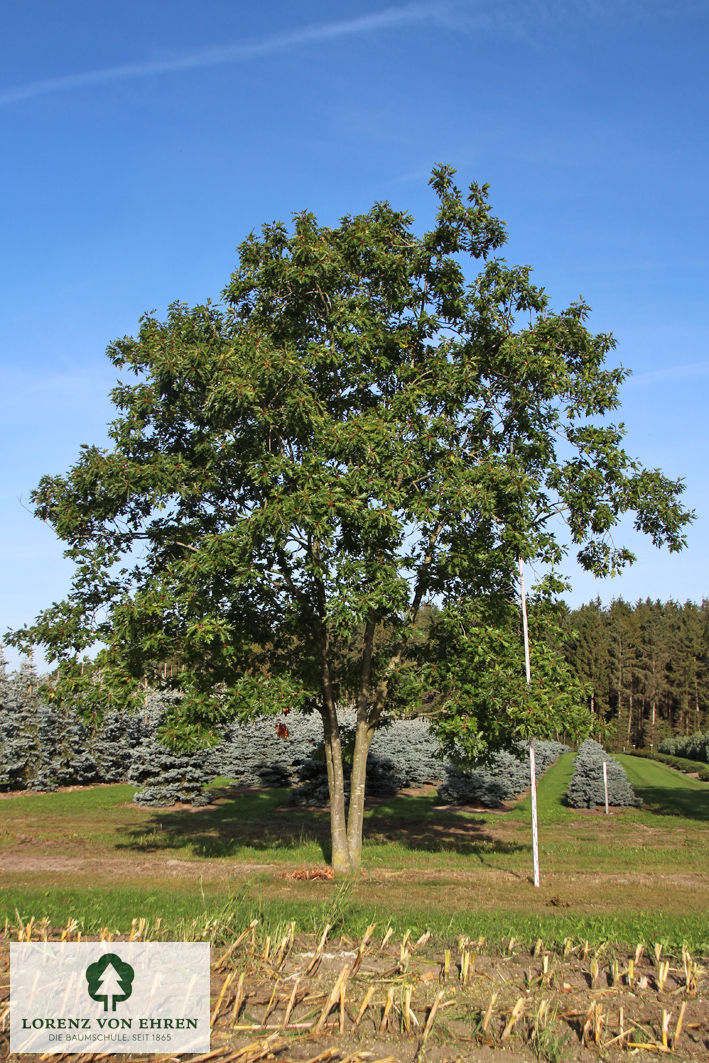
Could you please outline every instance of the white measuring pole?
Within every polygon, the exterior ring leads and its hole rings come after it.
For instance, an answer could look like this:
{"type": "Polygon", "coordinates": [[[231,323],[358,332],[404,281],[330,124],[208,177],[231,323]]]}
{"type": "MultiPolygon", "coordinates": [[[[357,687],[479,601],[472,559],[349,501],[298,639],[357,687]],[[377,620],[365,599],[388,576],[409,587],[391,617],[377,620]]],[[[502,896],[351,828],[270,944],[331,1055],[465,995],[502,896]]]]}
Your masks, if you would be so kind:
{"type": "Polygon", "coordinates": [[[603,764],[604,794],[605,798],[605,815],[609,815],[608,790],[607,767],[607,763],[604,759],[603,764]]]}
{"type": "MultiPolygon", "coordinates": [[[[533,738],[530,737],[529,744],[531,799],[532,829],[534,886],[539,887],[540,883],[538,842],[538,830],[536,784],[536,762],[533,738]]],[[[524,582],[523,563],[520,557],[519,564],[525,658],[527,693],[531,684],[531,674],[526,600],[524,582]]]]}

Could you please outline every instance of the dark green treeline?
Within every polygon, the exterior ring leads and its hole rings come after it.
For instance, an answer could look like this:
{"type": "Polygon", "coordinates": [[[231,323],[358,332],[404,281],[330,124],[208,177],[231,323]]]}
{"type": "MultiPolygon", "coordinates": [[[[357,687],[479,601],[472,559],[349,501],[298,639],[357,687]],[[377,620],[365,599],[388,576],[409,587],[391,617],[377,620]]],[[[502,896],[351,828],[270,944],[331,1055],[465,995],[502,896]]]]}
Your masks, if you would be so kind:
{"type": "Polygon", "coordinates": [[[657,746],[658,742],[671,735],[687,735],[709,728],[709,601],[680,603],[645,600],[631,605],[619,598],[606,607],[597,600],[567,613],[566,622],[572,635],[566,652],[571,665],[580,679],[588,685],[588,708],[599,724],[599,732],[605,730],[606,743],[615,749],[657,746]]]}

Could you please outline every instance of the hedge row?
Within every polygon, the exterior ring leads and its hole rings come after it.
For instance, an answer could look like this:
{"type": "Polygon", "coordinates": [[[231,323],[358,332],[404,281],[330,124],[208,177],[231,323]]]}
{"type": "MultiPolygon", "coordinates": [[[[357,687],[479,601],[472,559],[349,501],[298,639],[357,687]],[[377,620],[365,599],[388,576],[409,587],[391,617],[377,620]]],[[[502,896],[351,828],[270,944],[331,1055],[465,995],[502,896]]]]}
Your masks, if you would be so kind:
{"type": "Polygon", "coordinates": [[[709,733],[698,732],[690,736],[670,738],[662,741],[658,747],[660,753],[667,755],[679,757],[704,763],[709,763],[709,733]]]}
{"type": "Polygon", "coordinates": [[[641,802],[635,794],[624,770],[617,760],[604,751],[602,745],[588,738],[581,745],[575,760],[574,771],[567,793],[567,802],[572,808],[593,807],[605,804],[605,792],[603,772],[603,764],[606,764],[608,794],[608,804],[617,807],[628,807],[639,806],[641,802]]]}

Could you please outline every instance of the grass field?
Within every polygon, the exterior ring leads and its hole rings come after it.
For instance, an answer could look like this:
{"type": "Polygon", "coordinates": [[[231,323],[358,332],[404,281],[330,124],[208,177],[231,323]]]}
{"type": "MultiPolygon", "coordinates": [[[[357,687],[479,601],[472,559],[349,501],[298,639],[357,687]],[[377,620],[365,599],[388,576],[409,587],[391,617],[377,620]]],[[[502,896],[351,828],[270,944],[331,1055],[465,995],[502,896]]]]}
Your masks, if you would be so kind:
{"type": "Polygon", "coordinates": [[[48,937],[156,940],[203,939],[211,942],[212,1063],[253,1063],[266,1058],[288,1063],[455,1063],[502,1050],[510,1063],[597,1063],[628,1058],[628,1052],[672,1053],[675,1059],[701,1063],[709,1051],[707,958],[709,950],[709,786],[654,761],[620,757],[644,804],[641,810],[573,810],[562,801],[572,769],[573,755],[565,755],[543,776],[538,791],[542,883],[532,886],[529,796],[501,811],[439,807],[434,789],[369,804],[362,875],[344,883],[327,879],[328,815],[324,810],[292,809],[285,791],[238,791],[221,779],[207,808],[149,810],[133,804],[131,786],[112,785],[47,794],[16,794],[0,798],[0,1051],[13,1063],[27,1058],[8,1053],[9,941],[48,937]]]}
{"type": "Polygon", "coordinates": [[[506,811],[471,811],[438,806],[435,792],[411,794],[372,804],[367,813],[363,873],[352,883],[290,877],[327,864],[329,819],[326,811],[294,809],[287,805],[287,790],[237,792],[225,782],[215,787],[213,805],[203,809],[146,810],[132,803],[132,787],[117,785],[44,794],[21,794],[2,797],[0,921],[48,917],[55,926],[76,918],[87,933],[107,926],[126,932],[134,918],[162,919],[163,930],[190,935],[213,919],[225,926],[258,918],[264,928],[292,920],[309,932],[328,922],[356,935],[373,921],[418,933],[428,930],[442,940],[454,934],[560,942],[571,936],[595,941],[656,942],[709,954],[709,786],[657,763],[630,757],[619,758],[644,802],[642,810],[572,810],[562,803],[574,759],[567,753],[547,772],[538,789],[542,888],[532,886],[528,797],[506,811]]]}

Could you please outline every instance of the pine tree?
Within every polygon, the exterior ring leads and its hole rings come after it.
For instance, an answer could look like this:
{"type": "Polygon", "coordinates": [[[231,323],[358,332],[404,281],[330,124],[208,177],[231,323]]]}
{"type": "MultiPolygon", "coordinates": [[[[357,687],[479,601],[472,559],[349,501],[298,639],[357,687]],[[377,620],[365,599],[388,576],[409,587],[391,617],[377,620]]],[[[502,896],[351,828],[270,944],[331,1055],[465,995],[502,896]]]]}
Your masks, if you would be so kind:
{"type": "Polygon", "coordinates": [[[594,722],[594,730],[599,736],[611,711],[610,698],[610,634],[607,615],[601,607],[600,598],[591,602],[570,613],[566,620],[566,626],[574,635],[566,642],[566,654],[576,678],[587,687],[589,711],[594,722]]]}

